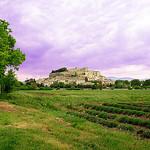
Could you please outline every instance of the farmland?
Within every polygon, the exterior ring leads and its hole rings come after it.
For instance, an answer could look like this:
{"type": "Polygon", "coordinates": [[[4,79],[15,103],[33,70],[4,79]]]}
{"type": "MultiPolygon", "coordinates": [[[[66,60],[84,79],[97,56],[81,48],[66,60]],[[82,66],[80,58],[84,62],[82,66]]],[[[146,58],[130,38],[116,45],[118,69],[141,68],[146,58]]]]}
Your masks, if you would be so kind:
{"type": "Polygon", "coordinates": [[[81,91],[61,91],[18,91],[0,96],[0,146],[1,144],[0,150],[7,149],[15,150],[26,149],[77,149],[101,149],[107,150],[109,149],[114,150],[118,149],[122,150],[131,149],[139,150],[144,149],[146,150],[150,149],[150,90],[119,90],[105,91],[101,90],[81,91]]]}

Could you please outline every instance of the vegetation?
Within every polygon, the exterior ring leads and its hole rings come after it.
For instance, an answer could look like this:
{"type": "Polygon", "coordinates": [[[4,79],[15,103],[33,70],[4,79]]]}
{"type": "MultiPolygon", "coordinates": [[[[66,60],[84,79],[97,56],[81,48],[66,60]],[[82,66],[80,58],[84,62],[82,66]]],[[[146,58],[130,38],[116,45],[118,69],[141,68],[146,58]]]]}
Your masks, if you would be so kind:
{"type": "Polygon", "coordinates": [[[18,49],[14,49],[16,41],[10,33],[12,32],[10,28],[8,28],[9,24],[9,23],[4,20],[1,20],[0,18],[0,84],[2,88],[2,92],[8,92],[12,91],[14,84],[15,80],[13,71],[11,70],[9,71],[7,76],[5,76],[5,74],[7,67],[14,67],[15,71],[16,70],[20,69],[17,67],[25,61],[25,53],[24,55],[18,47],[18,49]],[[8,76],[11,76],[11,80],[8,79],[8,76]],[[7,79],[7,83],[6,81],[7,79]],[[7,88],[5,88],[6,86],[7,88]],[[8,88],[8,90],[6,89],[8,88]]]}
{"type": "Polygon", "coordinates": [[[6,75],[4,77],[4,83],[3,90],[8,93],[8,92],[12,92],[15,88],[15,86],[17,86],[18,81],[17,81],[15,73],[11,68],[6,75]]]}
{"type": "Polygon", "coordinates": [[[134,131],[134,127],[131,125],[125,124],[121,124],[118,128],[122,130],[129,131],[134,131]]]}
{"type": "Polygon", "coordinates": [[[133,79],[135,80],[131,80],[131,86],[140,86],[141,84],[140,80],[138,79],[133,79]]]}
{"type": "MultiPolygon", "coordinates": [[[[39,91],[31,90],[27,90],[25,91],[16,91],[11,93],[5,94],[0,95],[0,130],[0,150],[7,149],[30,149],[34,150],[41,149],[88,149],[102,149],[106,150],[111,149],[116,149],[120,150],[133,149],[138,150],[145,149],[149,149],[150,145],[149,136],[149,128],[145,126],[139,126],[132,124],[121,123],[117,120],[121,117],[125,115],[123,114],[119,115],[102,111],[92,110],[90,106],[86,113],[87,108],[82,108],[87,102],[91,105],[99,105],[106,107],[101,104],[105,103],[125,103],[132,106],[141,105],[143,104],[144,108],[150,106],[150,97],[149,90],[135,90],[131,91],[127,90],[120,90],[98,91],[94,90],[88,91],[50,91],[43,90],[39,91]],[[99,116],[100,114],[103,116],[108,116],[102,118],[99,116]],[[109,116],[117,115],[113,118],[109,116]],[[99,115],[95,115],[98,111],[99,115]],[[72,113],[77,114],[77,115],[70,114],[72,113]],[[89,111],[92,114],[88,114],[89,111]]],[[[133,116],[127,118],[131,118],[143,120],[149,120],[143,117],[145,116],[139,117],[133,116]]]]}
{"type": "MultiPolygon", "coordinates": [[[[65,88],[67,89],[65,90],[78,90],[89,89],[96,90],[109,89],[113,90],[118,89],[127,89],[131,90],[134,89],[141,90],[145,89],[150,88],[150,86],[145,86],[148,85],[147,81],[149,80],[146,80],[147,85],[143,83],[146,81],[141,82],[141,86],[135,86],[131,87],[131,82],[130,82],[126,80],[116,80],[116,84],[112,84],[105,86],[107,85],[100,83],[102,82],[94,81],[88,81],[94,84],[92,85],[85,85],[73,83],[66,84],[62,82],[55,82],[48,87],[46,85],[45,88],[43,83],[39,84],[37,84],[35,79],[31,78],[26,80],[25,81],[26,84],[21,83],[23,82],[17,81],[17,84],[13,85],[14,88],[14,86],[17,87],[12,89],[23,90],[35,90],[39,89],[46,90],[51,89],[49,90],[55,89],[60,90],[58,89],[65,88]]],[[[74,77],[76,77],[76,75],[71,76],[74,77]]],[[[13,79],[16,80],[16,78],[13,79]]],[[[4,83],[4,78],[3,81],[4,83]]]]}
{"type": "Polygon", "coordinates": [[[51,70],[53,71],[50,73],[54,73],[67,71],[67,68],[65,67],[55,70],[51,70]]]}

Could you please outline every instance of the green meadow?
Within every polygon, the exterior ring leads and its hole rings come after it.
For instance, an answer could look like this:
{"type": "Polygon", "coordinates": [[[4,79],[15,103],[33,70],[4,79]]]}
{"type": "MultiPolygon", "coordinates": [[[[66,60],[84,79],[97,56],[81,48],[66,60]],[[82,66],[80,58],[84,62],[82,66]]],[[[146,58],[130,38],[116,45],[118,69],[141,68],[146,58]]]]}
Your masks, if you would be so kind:
{"type": "MultiPolygon", "coordinates": [[[[64,91],[60,90],[56,91],[16,91],[12,93],[0,95],[0,150],[71,150],[86,150],[90,149],[101,150],[150,150],[150,139],[142,137],[134,131],[133,132],[122,130],[118,128],[111,128],[102,125],[95,122],[92,122],[84,118],[80,118],[77,116],[66,113],[70,111],[80,112],[80,108],[84,113],[83,107],[79,104],[86,104],[101,105],[105,102],[106,103],[134,103],[141,104],[150,105],[150,90],[94,90],[86,91],[82,90],[78,91],[64,91]],[[72,109],[76,107],[79,109],[72,109]]],[[[149,118],[140,117],[143,119],[149,120],[149,118]]],[[[142,128],[140,127],[134,126],[135,129],[142,128]]],[[[117,114],[119,118],[121,114],[117,114]]],[[[133,115],[132,117],[137,117],[133,115]]],[[[148,130],[148,128],[143,128],[148,130]]]]}

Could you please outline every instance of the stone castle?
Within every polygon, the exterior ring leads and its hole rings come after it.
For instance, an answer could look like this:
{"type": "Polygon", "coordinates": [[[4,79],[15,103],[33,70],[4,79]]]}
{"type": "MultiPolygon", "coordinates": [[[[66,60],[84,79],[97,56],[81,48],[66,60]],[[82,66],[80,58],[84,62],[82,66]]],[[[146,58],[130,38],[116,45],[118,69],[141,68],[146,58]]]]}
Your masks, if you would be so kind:
{"type": "Polygon", "coordinates": [[[49,74],[49,78],[41,78],[36,81],[39,84],[43,83],[45,87],[46,86],[49,86],[55,82],[62,82],[66,84],[72,83],[78,85],[76,84],[88,85],[92,85],[95,83],[89,82],[87,81],[101,81],[103,85],[104,84],[107,84],[105,85],[112,83],[110,84],[114,84],[114,81],[108,79],[104,76],[100,75],[100,72],[98,71],[93,71],[89,70],[89,68],[87,67],[83,68],[79,68],[75,67],[77,68],[73,68],[62,72],[52,73],[49,74]]]}

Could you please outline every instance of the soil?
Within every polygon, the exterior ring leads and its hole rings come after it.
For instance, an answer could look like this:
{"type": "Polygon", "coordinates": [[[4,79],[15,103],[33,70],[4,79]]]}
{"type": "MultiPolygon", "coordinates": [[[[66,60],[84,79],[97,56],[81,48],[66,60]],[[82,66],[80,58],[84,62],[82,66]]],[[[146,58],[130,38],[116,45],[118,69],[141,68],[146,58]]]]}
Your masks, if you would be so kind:
{"type": "Polygon", "coordinates": [[[16,109],[17,106],[16,105],[10,104],[7,102],[0,102],[0,111],[11,112],[20,112],[20,110],[16,109]]]}

